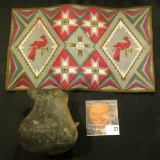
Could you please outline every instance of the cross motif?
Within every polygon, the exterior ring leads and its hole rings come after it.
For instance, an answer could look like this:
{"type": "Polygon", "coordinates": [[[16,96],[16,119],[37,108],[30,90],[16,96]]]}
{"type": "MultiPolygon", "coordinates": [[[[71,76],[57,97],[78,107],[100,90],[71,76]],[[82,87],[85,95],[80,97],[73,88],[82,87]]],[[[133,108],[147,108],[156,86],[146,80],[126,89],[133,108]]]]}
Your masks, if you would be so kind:
{"type": "Polygon", "coordinates": [[[70,12],[68,9],[66,12],[62,11],[60,12],[61,16],[61,18],[58,18],[54,20],[55,25],[54,23],[53,27],[57,27],[57,26],[61,27],[61,33],[62,35],[65,31],[68,35],[69,34],[69,30],[70,26],[77,26],[77,22],[76,24],[77,20],[75,19],[70,17],[70,12]]]}
{"type": "Polygon", "coordinates": [[[90,13],[90,18],[91,16],[90,20],[83,20],[83,25],[81,26],[90,28],[91,32],[91,36],[93,36],[95,34],[97,36],[100,34],[98,33],[100,28],[104,28],[105,29],[106,28],[105,24],[107,24],[103,21],[100,21],[98,18],[98,13],[94,14],[91,12],[90,13]]]}
{"type": "Polygon", "coordinates": [[[77,38],[78,42],[76,43],[70,43],[70,47],[74,47],[78,49],[78,57],[81,56],[82,58],[83,54],[83,49],[87,48],[91,48],[90,44],[84,44],[82,38],[82,36],[78,36],[77,38]]]}
{"type": "Polygon", "coordinates": [[[92,85],[95,81],[98,85],[99,83],[99,77],[102,76],[107,76],[108,72],[107,74],[108,67],[106,68],[102,67],[101,68],[99,64],[100,62],[98,58],[97,60],[91,59],[91,66],[89,67],[83,67],[84,71],[83,73],[87,75],[91,75],[92,77],[91,83],[92,85]]]}
{"type": "Polygon", "coordinates": [[[52,71],[53,69],[52,74],[55,75],[61,75],[61,82],[62,84],[65,80],[68,84],[69,82],[69,78],[70,74],[76,74],[77,72],[77,67],[73,66],[69,66],[69,57],[68,57],[65,59],[61,58],[61,62],[60,66],[54,67],[52,67],[52,71]]]}

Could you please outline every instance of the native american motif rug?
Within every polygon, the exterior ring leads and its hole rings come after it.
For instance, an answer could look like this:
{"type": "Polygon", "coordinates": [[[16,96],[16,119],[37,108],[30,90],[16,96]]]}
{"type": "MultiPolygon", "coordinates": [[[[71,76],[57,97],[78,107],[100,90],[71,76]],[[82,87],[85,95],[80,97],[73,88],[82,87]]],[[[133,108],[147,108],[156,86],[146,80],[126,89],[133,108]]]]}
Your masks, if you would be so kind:
{"type": "Polygon", "coordinates": [[[143,7],[120,9],[115,9],[103,8],[92,6],[68,5],[62,5],[45,8],[12,9],[11,26],[7,65],[6,90],[26,90],[30,88],[53,89],[75,89],[120,92],[151,92],[155,90],[153,59],[153,51],[151,9],[150,7],[143,7]]]}

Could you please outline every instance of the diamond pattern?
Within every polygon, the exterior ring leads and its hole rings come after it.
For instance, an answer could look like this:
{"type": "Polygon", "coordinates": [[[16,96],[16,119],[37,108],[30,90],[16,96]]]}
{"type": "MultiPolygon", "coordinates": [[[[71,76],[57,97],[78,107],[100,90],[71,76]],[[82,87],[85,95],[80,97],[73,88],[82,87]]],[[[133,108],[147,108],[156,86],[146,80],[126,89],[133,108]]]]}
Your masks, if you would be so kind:
{"type": "Polygon", "coordinates": [[[45,26],[41,20],[39,19],[36,23],[32,28],[32,29],[22,41],[18,47],[23,56],[32,70],[36,77],[38,77],[50,60],[53,55],[55,51],[58,47],[58,45],[45,26]],[[43,47],[37,45],[39,44],[31,45],[33,44],[32,42],[42,43],[45,39],[47,42],[47,44],[43,47]],[[36,51],[34,57],[34,59],[29,56],[29,54],[31,54],[34,49],[35,46],[36,51]],[[40,33],[41,33],[46,36],[43,38],[42,37],[38,37],[36,36],[40,33]],[[37,40],[38,38],[38,42],[37,40]],[[40,41],[39,39],[40,38],[40,41]]]}
{"type": "Polygon", "coordinates": [[[82,66],[84,63],[90,56],[95,50],[94,47],[94,43],[92,41],[87,35],[81,27],[80,27],[73,33],[72,33],[68,40],[66,42],[66,49],[74,59],[79,65],[80,66],[82,66]]]}
{"type": "Polygon", "coordinates": [[[10,42],[9,42],[7,70],[6,85],[6,90],[26,90],[30,88],[53,89],[74,89],[91,90],[121,92],[153,92],[155,89],[154,70],[153,63],[153,51],[151,15],[151,11],[150,7],[115,9],[76,5],[60,5],[52,7],[27,9],[13,9],[12,17],[10,42]]]}
{"type": "Polygon", "coordinates": [[[128,72],[133,65],[135,61],[141,52],[142,50],[142,46],[129,30],[121,20],[120,20],[118,24],[109,37],[102,47],[104,51],[111,60],[120,74],[121,74],[122,78],[125,78],[128,72]],[[120,37],[115,36],[119,33],[122,33],[118,36],[120,37]],[[131,43],[129,46],[124,46],[128,44],[131,43]],[[124,37],[128,37],[127,39],[124,37]],[[124,62],[125,60],[125,64],[124,62]]]}

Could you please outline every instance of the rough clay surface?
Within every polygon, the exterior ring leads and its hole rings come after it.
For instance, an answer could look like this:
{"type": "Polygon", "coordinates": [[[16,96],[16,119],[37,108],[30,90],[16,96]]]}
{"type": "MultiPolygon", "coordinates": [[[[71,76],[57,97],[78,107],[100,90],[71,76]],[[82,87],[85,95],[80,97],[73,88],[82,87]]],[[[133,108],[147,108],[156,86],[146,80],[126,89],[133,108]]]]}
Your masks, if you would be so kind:
{"type": "Polygon", "coordinates": [[[64,92],[59,90],[50,90],[30,89],[32,90],[28,90],[28,93],[31,98],[35,100],[35,103],[33,108],[29,115],[23,120],[19,128],[20,143],[25,149],[31,152],[46,155],[54,155],[62,153],[72,148],[75,143],[77,140],[78,134],[77,127],[78,123],[74,123],[69,111],[67,104],[68,102],[68,97],[67,93],[64,92]]]}

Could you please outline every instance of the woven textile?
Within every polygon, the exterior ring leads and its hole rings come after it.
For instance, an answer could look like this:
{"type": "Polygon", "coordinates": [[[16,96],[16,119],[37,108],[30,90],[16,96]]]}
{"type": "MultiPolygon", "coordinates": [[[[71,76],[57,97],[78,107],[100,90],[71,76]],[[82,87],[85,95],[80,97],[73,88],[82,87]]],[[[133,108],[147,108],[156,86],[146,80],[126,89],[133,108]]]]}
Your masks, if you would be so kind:
{"type": "Polygon", "coordinates": [[[143,7],[120,9],[113,9],[88,6],[72,5],[61,5],[47,8],[19,9],[12,9],[10,39],[9,43],[8,56],[6,86],[6,90],[26,90],[33,87],[44,89],[71,89],[94,90],[118,92],[151,92],[155,90],[153,59],[153,54],[152,50],[153,46],[152,37],[151,7],[143,7]]]}

